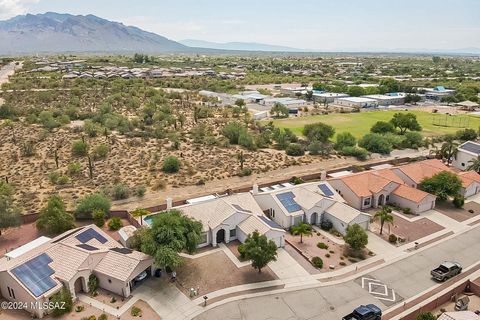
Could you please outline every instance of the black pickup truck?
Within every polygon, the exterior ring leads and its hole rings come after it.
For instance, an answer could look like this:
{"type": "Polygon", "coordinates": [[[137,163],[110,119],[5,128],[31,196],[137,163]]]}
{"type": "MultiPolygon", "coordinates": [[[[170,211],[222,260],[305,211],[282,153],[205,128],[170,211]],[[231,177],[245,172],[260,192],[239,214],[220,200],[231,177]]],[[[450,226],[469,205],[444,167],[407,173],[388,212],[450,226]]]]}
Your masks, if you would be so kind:
{"type": "Polygon", "coordinates": [[[351,313],[350,314],[343,317],[342,320],[381,320],[382,312],[380,308],[375,305],[371,304],[367,304],[369,305],[362,305],[358,307],[351,313]]]}
{"type": "Polygon", "coordinates": [[[462,266],[457,262],[452,262],[448,261],[443,263],[438,267],[431,271],[431,275],[435,280],[440,281],[444,281],[448,279],[461,273],[462,269],[462,266]]]}

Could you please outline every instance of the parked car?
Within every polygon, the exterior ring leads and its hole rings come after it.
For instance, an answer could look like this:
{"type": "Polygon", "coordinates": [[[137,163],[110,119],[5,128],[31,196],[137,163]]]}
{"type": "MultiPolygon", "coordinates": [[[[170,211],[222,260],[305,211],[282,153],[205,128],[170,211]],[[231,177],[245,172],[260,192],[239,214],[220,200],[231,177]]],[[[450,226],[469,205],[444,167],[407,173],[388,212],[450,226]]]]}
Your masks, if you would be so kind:
{"type": "Polygon", "coordinates": [[[382,312],[380,308],[375,305],[371,304],[367,304],[369,305],[362,305],[358,307],[351,313],[342,318],[342,320],[381,320],[382,312]]]}
{"type": "Polygon", "coordinates": [[[136,282],[144,280],[147,276],[147,272],[145,271],[144,271],[141,273],[136,277],[135,277],[134,281],[136,282]]]}
{"type": "Polygon", "coordinates": [[[454,262],[448,261],[443,263],[438,267],[431,271],[431,275],[435,280],[440,281],[444,281],[448,279],[461,273],[462,269],[462,267],[458,262],[454,262]]]}

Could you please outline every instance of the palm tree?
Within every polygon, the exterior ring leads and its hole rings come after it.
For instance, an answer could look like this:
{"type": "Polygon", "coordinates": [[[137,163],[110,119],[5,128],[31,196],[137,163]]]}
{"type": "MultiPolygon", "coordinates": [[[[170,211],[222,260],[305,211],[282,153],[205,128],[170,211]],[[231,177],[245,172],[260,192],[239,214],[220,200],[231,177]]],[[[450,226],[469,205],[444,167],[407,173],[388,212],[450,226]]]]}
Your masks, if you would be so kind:
{"type": "Polygon", "coordinates": [[[300,222],[300,223],[292,227],[291,230],[292,235],[300,235],[300,243],[303,243],[303,236],[312,236],[312,226],[306,223],[300,222]]]}
{"type": "Polygon", "coordinates": [[[467,169],[468,170],[472,170],[478,173],[480,173],[480,154],[477,158],[469,160],[469,165],[467,169]]]}
{"type": "Polygon", "coordinates": [[[449,166],[456,155],[458,151],[458,143],[455,142],[451,140],[444,142],[442,146],[440,151],[444,159],[447,159],[447,165],[449,166]]]}
{"type": "Polygon", "coordinates": [[[141,225],[143,225],[143,216],[146,215],[150,214],[150,211],[147,210],[143,208],[138,208],[131,212],[131,214],[134,218],[140,217],[141,225]]]}
{"type": "Polygon", "coordinates": [[[394,217],[389,213],[393,212],[391,208],[387,206],[383,206],[374,216],[373,219],[376,221],[380,220],[380,227],[381,225],[380,232],[380,236],[383,232],[383,228],[385,223],[389,224],[393,224],[394,217]]]}

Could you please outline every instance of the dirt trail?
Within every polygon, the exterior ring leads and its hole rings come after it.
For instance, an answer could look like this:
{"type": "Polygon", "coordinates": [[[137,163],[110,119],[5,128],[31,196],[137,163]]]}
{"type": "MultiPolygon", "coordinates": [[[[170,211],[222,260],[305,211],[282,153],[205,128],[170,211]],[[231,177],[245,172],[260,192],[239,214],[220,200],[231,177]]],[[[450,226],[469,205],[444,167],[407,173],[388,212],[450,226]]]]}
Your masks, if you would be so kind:
{"type": "MultiPolygon", "coordinates": [[[[14,74],[16,70],[20,69],[23,65],[23,61],[18,63],[20,64],[16,66],[17,61],[14,61],[0,68],[0,89],[4,83],[8,83],[9,81],[9,76],[13,75],[14,74]]],[[[0,97],[0,106],[4,103],[4,99],[0,97]]]]}
{"type": "Polygon", "coordinates": [[[359,161],[352,158],[335,158],[315,163],[290,167],[252,175],[248,177],[235,177],[219,180],[207,181],[205,185],[199,186],[194,185],[175,188],[168,186],[165,190],[146,194],[143,199],[131,198],[113,203],[112,210],[133,210],[139,207],[151,207],[165,203],[167,197],[171,197],[174,201],[179,200],[198,197],[205,195],[223,192],[227,189],[233,189],[251,186],[255,183],[258,184],[263,184],[284,179],[289,179],[293,176],[301,176],[311,174],[318,173],[324,170],[330,170],[345,167],[352,165],[364,165],[384,160],[391,160],[401,157],[415,157],[423,155],[428,155],[429,151],[427,150],[418,151],[414,150],[393,151],[390,157],[376,157],[367,161],[359,161]]]}

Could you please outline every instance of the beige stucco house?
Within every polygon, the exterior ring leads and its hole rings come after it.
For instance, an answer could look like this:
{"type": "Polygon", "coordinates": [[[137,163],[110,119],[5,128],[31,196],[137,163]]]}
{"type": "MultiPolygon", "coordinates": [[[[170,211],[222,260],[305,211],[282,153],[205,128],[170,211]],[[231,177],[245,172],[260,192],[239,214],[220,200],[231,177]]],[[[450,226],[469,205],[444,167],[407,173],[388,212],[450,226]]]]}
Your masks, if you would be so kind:
{"type": "Polygon", "coordinates": [[[30,303],[37,302],[48,302],[50,298],[64,287],[70,291],[75,300],[77,293],[88,291],[88,279],[93,273],[99,280],[99,286],[121,296],[126,297],[130,296],[132,289],[135,285],[135,278],[145,271],[152,273],[153,258],[140,252],[131,250],[122,246],[95,225],[90,225],[68,231],[48,241],[36,242],[33,247],[24,246],[20,255],[10,254],[10,258],[0,259],[0,292],[4,298],[11,301],[27,303],[27,310],[36,317],[41,318],[50,310],[35,309],[30,303]]]}

